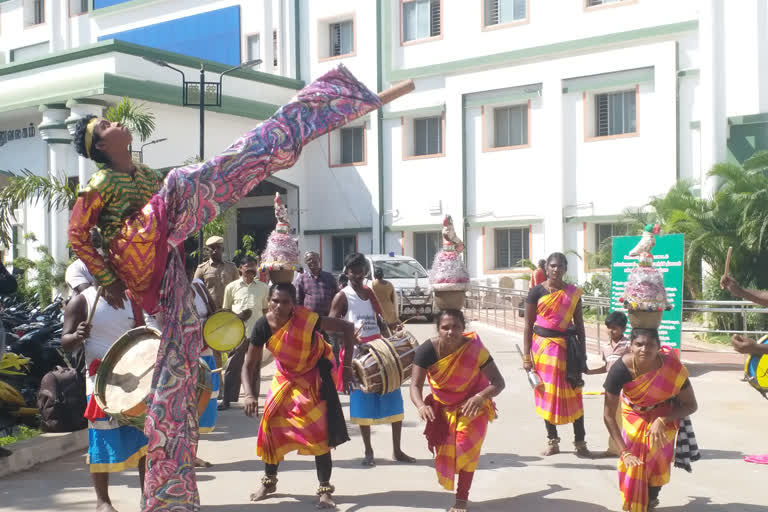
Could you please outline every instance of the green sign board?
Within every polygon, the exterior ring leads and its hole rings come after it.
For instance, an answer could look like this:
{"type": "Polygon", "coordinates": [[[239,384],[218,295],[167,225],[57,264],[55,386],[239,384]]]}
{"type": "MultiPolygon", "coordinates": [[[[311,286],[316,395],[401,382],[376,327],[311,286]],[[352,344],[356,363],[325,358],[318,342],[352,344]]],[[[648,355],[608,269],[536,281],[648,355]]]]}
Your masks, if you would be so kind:
{"type": "MultiPolygon", "coordinates": [[[[684,236],[680,234],[659,235],[655,237],[656,242],[653,251],[654,261],[653,266],[662,273],[668,300],[674,307],[670,310],[664,312],[662,322],[659,328],[660,339],[663,345],[679,350],[681,346],[681,335],[683,296],[684,244],[684,236]]],[[[629,253],[640,240],[641,236],[620,236],[612,239],[611,286],[611,311],[616,310],[626,312],[623,305],[619,299],[623,296],[624,290],[630,271],[637,266],[637,257],[629,257],[629,253]]]]}

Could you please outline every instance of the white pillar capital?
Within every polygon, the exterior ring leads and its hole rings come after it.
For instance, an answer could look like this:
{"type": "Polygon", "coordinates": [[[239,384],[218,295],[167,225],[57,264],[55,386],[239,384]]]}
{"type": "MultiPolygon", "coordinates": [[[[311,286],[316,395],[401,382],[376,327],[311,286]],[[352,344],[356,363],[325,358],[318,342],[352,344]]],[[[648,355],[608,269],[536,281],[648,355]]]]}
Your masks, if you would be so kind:
{"type": "Polygon", "coordinates": [[[69,110],[65,104],[44,104],[39,106],[39,110],[42,114],[42,121],[37,128],[41,138],[50,144],[58,144],[56,143],[66,144],[71,141],[71,137],[67,128],[65,121],[69,114],[69,110]]]}

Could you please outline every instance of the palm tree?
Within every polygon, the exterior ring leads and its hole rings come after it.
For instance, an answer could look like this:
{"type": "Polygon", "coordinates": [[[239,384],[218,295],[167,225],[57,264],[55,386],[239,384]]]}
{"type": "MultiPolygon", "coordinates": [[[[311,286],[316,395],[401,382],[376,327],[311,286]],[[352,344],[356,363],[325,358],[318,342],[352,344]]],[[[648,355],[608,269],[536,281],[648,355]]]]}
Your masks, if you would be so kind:
{"type": "MultiPolygon", "coordinates": [[[[58,210],[71,207],[76,199],[79,186],[71,186],[66,179],[48,175],[40,176],[26,169],[22,169],[16,173],[11,173],[7,185],[0,190],[0,243],[7,246],[11,243],[11,235],[14,222],[14,210],[19,209],[28,201],[35,205],[40,201],[44,201],[49,208],[58,210]]],[[[125,97],[117,104],[107,110],[104,117],[109,121],[124,123],[142,142],[152,136],[155,127],[155,116],[145,108],[143,104],[133,103],[129,98],[125,97]]]]}

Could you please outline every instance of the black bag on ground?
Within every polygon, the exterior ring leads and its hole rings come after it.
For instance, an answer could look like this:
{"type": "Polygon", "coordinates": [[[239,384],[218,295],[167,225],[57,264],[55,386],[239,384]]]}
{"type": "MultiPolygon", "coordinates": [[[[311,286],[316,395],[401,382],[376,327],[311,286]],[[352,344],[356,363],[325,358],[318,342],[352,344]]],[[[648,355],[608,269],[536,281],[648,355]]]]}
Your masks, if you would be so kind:
{"type": "Polygon", "coordinates": [[[85,378],[82,371],[71,367],[65,368],[58,366],[54,370],[47,373],[41,381],[38,399],[38,409],[40,414],[41,428],[44,432],[71,432],[87,428],[87,420],[83,417],[87,404],[86,397],[85,378]]]}

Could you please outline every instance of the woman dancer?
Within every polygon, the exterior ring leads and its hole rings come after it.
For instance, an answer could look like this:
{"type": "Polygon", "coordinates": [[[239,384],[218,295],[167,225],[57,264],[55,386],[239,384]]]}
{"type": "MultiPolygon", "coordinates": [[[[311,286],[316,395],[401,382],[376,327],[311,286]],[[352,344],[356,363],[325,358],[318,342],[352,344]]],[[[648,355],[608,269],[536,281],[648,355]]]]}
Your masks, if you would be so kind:
{"type": "Polygon", "coordinates": [[[488,351],[474,332],[465,332],[465,318],[460,310],[443,310],[437,316],[438,337],[427,341],[418,348],[414,359],[410,390],[411,400],[418,409],[421,419],[427,422],[426,434],[429,448],[435,455],[435,467],[439,482],[446,490],[453,490],[455,477],[458,472],[458,487],[456,491],[456,501],[450,512],[466,512],[469,492],[488,424],[496,417],[495,403],[491,400],[505,388],[505,382],[488,351]],[[423,400],[423,386],[427,377],[432,393],[423,400]]]}
{"type": "Polygon", "coordinates": [[[567,268],[567,259],[563,253],[553,253],[547,260],[547,280],[529,291],[526,306],[526,320],[524,332],[524,350],[523,361],[526,372],[534,368],[545,385],[534,390],[537,414],[544,419],[548,439],[543,455],[548,456],[559,453],[559,439],[556,426],[570,423],[574,424],[576,455],[583,458],[592,458],[585,441],[582,394],[583,381],[581,375],[586,369],[586,348],[581,303],[582,290],[563,281],[567,268]]]}
{"type": "Polygon", "coordinates": [[[659,504],[659,491],[670,479],[670,469],[675,452],[674,441],[682,420],[697,410],[697,404],[692,385],[688,379],[688,371],[671,351],[661,347],[657,329],[635,329],[631,332],[631,351],[616,362],[610,370],[605,383],[604,421],[614,442],[622,450],[618,464],[620,489],[623,501],[623,510],[633,512],[645,512],[654,508],[659,504]],[[616,412],[618,408],[622,410],[624,437],[616,420],[616,412]]]}
{"type": "Polygon", "coordinates": [[[330,482],[332,470],[331,448],[349,440],[342,410],[332,375],[333,356],[331,347],[323,338],[319,331],[341,332],[346,349],[344,381],[348,384],[351,374],[346,368],[350,365],[354,336],[353,324],[337,318],[321,317],[304,306],[296,306],[296,290],[291,283],[279,283],[272,286],[269,293],[269,311],[254,326],[242,371],[242,380],[246,396],[243,412],[249,417],[258,413],[259,379],[252,377],[260,366],[265,346],[274,355],[277,367],[264,407],[257,438],[257,453],[265,463],[265,472],[259,489],[251,495],[251,501],[260,501],[276,491],[278,466],[286,454],[295,450],[304,455],[314,455],[319,482],[318,493],[318,508],[335,508],[332,496],[335,489],[330,482]]]}

